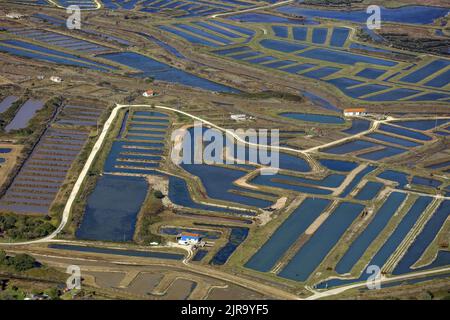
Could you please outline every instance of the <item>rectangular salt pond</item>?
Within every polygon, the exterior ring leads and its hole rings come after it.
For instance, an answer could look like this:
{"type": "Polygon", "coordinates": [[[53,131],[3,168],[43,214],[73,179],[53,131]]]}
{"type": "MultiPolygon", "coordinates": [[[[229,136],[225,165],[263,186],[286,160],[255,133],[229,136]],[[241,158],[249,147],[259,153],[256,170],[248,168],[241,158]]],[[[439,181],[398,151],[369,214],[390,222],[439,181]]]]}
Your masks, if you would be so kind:
{"type": "Polygon", "coordinates": [[[163,117],[167,118],[168,116],[167,114],[159,112],[151,111],[136,111],[132,114],[135,116],[140,117],[163,117]]]}
{"type": "Polygon", "coordinates": [[[167,32],[169,32],[178,36],[182,38],[191,43],[204,45],[207,46],[216,47],[220,46],[220,45],[210,41],[200,38],[178,29],[172,28],[174,27],[164,26],[159,26],[158,28],[167,32]]]}
{"type": "MultiPolygon", "coordinates": [[[[414,271],[416,270],[410,267],[422,256],[425,251],[435,238],[437,234],[449,216],[450,201],[447,200],[442,202],[427,222],[422,231],[415,239],[393,271],[392,273],[396,275],[414,271]]],[[[444,250],[448,257],[449,252],[444,250]]],[[[423,267],[419,269],[427,269],[427,267],[423,267]]],[[[441,265],[445,265],[444,261],[441,265]]],[[[432,267],[436,267],[439,265],[435,265],[432,267]]],[[[435,264],[433,260],[432,265],[435,264]]]]}
{"type": "Polygon", "coordinates": [[[295,61],[287,60],[280,60],[282,61],[277,61],[269,63],[264,64],[265,67],[274,68],[279,68],[294,64],[295,63],[296,63],[295,61]]]}
{"type": "Polygon", "coordinates": [[[127,167],[135,169],[141,169],[143,170],[155,168],[159,167],[159,163],[157,162],[151,162],[153,163],[146,162],[132,161],[128,160],[120,161],[122,160],[117,160],[115,164],[116,166],[121,167],[127,167]]]}
{"type": "Polygon", "coordinates": [[[118,68],[111,66],[90,60],[60,51],[49,49],[46,47],[32,44],[27,42],[16,40],[7,40],[2,42],[16,46],[26,49],[35,51],[40,53],[44,53],[58,56],[60,57],[69,58],[98,66],[105,68],[114,69],[118,68]]]}
{"type": "Polygon", "coordinates": [[[445,60],[441,59],[438,59],[419,69],[400,79],[400,81],[411,83],[417,83],[436,72],[445,68],[450,65],[450,61],[445,60]]]}
{"type": "Polygon", "coordinates": [[[382,93],[369,97],[363,99],[369,101],[393,101],[401,99],[420,93],[421,91],[410,89],[405,88],[401,88],[399,89],[395,89],[382,93]]]}
{"type": "Polygon", "coordinates": [[[98,55],[99,57],[113,61],[141,71],[143,72],[135,76],[142,77],[140,78],[151,76],[160,81],[164,81],[172,83],[177,83],[188,86],[219,92],[228,92],[237,93],[239,90],[217,83],[208,80],[189,73],[153,59],[144,55],[132,52],[117,52],[115,53],[98,55]]]}
{"type": "Polygon", "coordinates": [[[243,60],[245,59],[254,57],[262,55],[263,53],[256,51],[251,51],[247,52],[234,55],[230,55],[231,58],[239,60],[243,60]]]}
{"type": "Polygon", "coordinates": [[[167,133],[164,131],[159,131],[145,130],[141,130],[131,129],[127,131],[129,132],[127,133],[132,134],[151,134],[164,135],[167,133]]]}
{"type": "Polygon", "coordinates": [[[433,101],[446,98],[450,98],[450,95],[443,93],[427,93],[422,95],[421,95],[410,98],[408,101],[433,101]]]}
{"type": "Polygon", "coordinates": [[[292,73],[296,73],[307,70],[308,69],[316,67],[318,65],[310,64],[302,64],[298,65],[292,66],[286,68],[280,69],[286,72],[292,73]]]}
{"type": "Polygon", "coordinates": [[[181,23],[183,24],[175,24],[174,26],[180,29],[188,31],[198,36],[200,36],[207,39],[215,41],[222,44],[228,44],[232,43],[232,41],[221,37],[216,35],[210,31],[206,31],[198,27],[197,27],[181,23]]]}
{"type": "Polygon", "coordinates": [[[392,147],[386,147],[380,150],[366,153],[358,155],[359,158],[361,158],[369,160],[379,160],[397,155],[409,151],[404,149],[392,147]]]}
{"type": "Polygon", "coordinates": [[[139,135],[141,136],[135,135],[127,135],[125,138],[125,139],[133,141],[143,141],[141,140],[150,141],[162,141],[166,138],[163,136],[145,136],[139,135]]]}
{"type": "Polygon", "coordinates": [[[93,192],[89,195],[84,215],[80,226],[76,232],[76,237],[80,239],[106,241],[131,241],[133,238],[137,216],[146,197],[149,186],[145,179],[140,177],[103,175],[98,181],[93,192]]]}
{"type": "Polygon", "coordinates": [[[144,128],[161,129],[166,129],[167,127],[167,125],[148,124],[138,123],[133,123],[131,122],[129,126],[129,129],[140,129],[144,128]]]}
{"type": "Polygon", "coordinates": [[[107,254],[127,256],[140,257],[155,258],[175,260],[180,260],[185,257],[181,254],[169,253],[163,252],[153,251],[124,250],[120,249],[105,248],[84,246],[73,245],[55,244],[51,244],[48,248],[83,252],[94,253],[107,254]]]}
{"type": "Polygon", "coordinates": [[[355,178],[351,181],[340,195],[340,197],[345,197],[349,195],[352,191],[359,183],[362,179],[365,176],[376,169],[376,167],[374,166],[369,165],[355,176],[355,178]]]}
{"type": "Polygon", "coordinates": [[[131,121],[133,126],[135,124],[132,122],[140,122],[157,123],[164,123],[168,124],[169,122],[169,120],[165,119],[154,118],[150,118],[134,116],[133,117],[130,121],[130,123],[131,121]]]}
{"type": "Polygon", "coordinates": [[[356,74],[356,76],[363,77],[369,79],[376,79],[382,75],[386,72],[386,70],[370,68],[366,68],[356,74]]]}
{"type": "Polygon", "coordinates": [[[262,272],[267,272],[271,270],[275,264],[285,253],[299,237],[323,211],[329,204],[330,200],[315,198],[306,198],[300,205],[277,229],[268,240],[251,258],[245,265],[245,267],[262,272]]]}
{"type": "Polygon", "coordinates": [[[411,141],[408,140],[395,137],[379,133],[371,133],[365,136],[367,137],[378,140],[395,144],[400,145],[406,147],[416,147],[420,145],[422,145],[421,144],[411,141]]]}
{"type": "Polygon", "coordinates": [[[153,155],[144,155],[126,154],[119,154],[118,158],[117,159],[118,161],[122,161],[127,160],[125,161],[132,160],[140,160],[155,161],[159,161],[163,158],[161,156],[153,155]]]}
{"type": "Polygon", "coordinates": [[[272,29],[276,37],[287,38],[288,36],[288,28],[285,26],[272,26],[272,29]]]}
{"type": "Polygon", "coordinates": [[[326,40],[328,32],[328,29],[326,28],[315,28],[313,29],[312,38],[312,42],[316,44],[324,44],[326,40]]]}
{"type": "Polygon", "coordinates": [[[225,49],[213,51],[216,54],[221,55],[225,55],[242,52],[247,51],[249,51],[253,49],[247,46],[241,46],[239,47],[231,48],[229,49],[225,49]]]}
{"type": "Polygon", "coordinates": [[[266,48],[277,51],[282,52],[293,52],[301,50],[308,48],[308,46],[306,45],[296,43],[292,43],[287,41],[277,40],[267,39],[263,39],[265,40],[260,41],[260,45],[266,48]]]}
{"type": "Polygon", "coordinates": [[[378,129],[381,131],[389,132],[395,134],[407,137],[418,140],[424,141],[428,141],[432,140],[432,138],[426,135],[419,132],[414,131],[398,127],[392,126],[385,124],[381,124],[378,129]]]}
{"type": "Polygon", "coordinates": [[[261,56],[263,57],[259,57],[251,59],[247,59],[246,61],[250,63],[257,63],[257,64],[271,61],[278,60],[274,57],[270,56],[261,56]]]}
{"type": "Polygon", "coordinates": [[[295,40],[302,41],[306,41],[308,29],[305,27],[293,27],[292,29],[293,37],[295,40]]]}
{"type": "Polygon", "coordinates": [[[226,263],[229,258],[241,243],[247,238],[249,230],[248,228],[238,227],[231,227],[231,231],[230,233],[229,240],[215,255],[208,264],[215,265],[222,265],[226,263]]]}
{"type": "Polygon", "coordinates": [[[37,111],[43,108],[44,102],[39,100],[33,99],[29,99],[21,106],[12,121],[5,127],[5,131],[8,132],[15,130],[22,129],[27,127],[29,122],[33,117],[37,111]]]}
{"type": "Polygon", "coordinates": [[[316,48],[297,54],[300,56],[309,58],[319,60],[337,63],[341,64],[354,65],[357,63],[363,63],[384,66],[388,66],[392,67],[398,64],[396,62],[367,56],[340,51],[321,48],[316,48]]]}
{"type": "Polygon", "coordinates": [[[88,68],[96,70],[104,71],[108,71],[107,69],[91,64],[83,63],[78,60],[75,61],[64,58],[60,56],[50,56],[45,54],[41,54],[36,52],[29,51],[6,46],[0,45],[0,51],[19,56],[53,63],[88,68]]]}
{"type": "Polygon", "coordinates": [[[329,159],[319,159],[319,163],[323,166],[330,170],[346,172],[349,172],[355,169],[358,165],[356,162],[345,161],[341,160],[329,159]]]}
{"type": "Polygon", "coordinates": [[[306,281],[326,256],[332,249],[352,223],[357,218],[364,208],[361,204],[342,202],[338,206],[325,221],[320,226],[306,243],[301,247],[290,261],[278,275],[278,276],[296,281],[306,281]]]}
{"type": "Polygon", "coordinates": [[[252,180],[251,179],[251,184],[266,186],[269,186],[282,189],[291,190],[303,193],[316,194],[320,194],[324,195],[333,193],[331,190],[318,188],[305,185],[295,184],[297,183],[302,183],[294,177],[279,174],[274,176],[265,175],[261,175],[257,176],[252,180]]]}
{"type": "Polygon", "coordinates": [[[417,176],[414,176],[412,180],[412,184],[421,185],[435,188],[439,187],[442,183],[441,181],[430,178],[426,178],[417,176]]]}
{"type": "Polygon", "coordinates": [[[232,38],[238,38],[242,37],[241,35],[231,32],[225,29],[221,28],[217,26],[212,25],[205,22],[193,22],[193,24],[195,24],[209,30],[223,35],[232,38]]]}
{"type": "Polygon", "coordinates": [[[384,184],[378,182],[368,181],[364,186],[357,194],[354,199],[366,201],[371,200],[379,193],[382,188],[383,188],[384,184]]]}
{"type": "Polygon", "coordinates": [[[18,97],[14,96],[6,96],[0,103],[0,113],[2,113],[9,109],[14,102],[18,100],[18,97]]]}
{"type": "MultiPolygon", "coordinates": [[[[115,165],[127,165],[124,163],[119,163],[117,159],[144,160],[157,160],[158,155],[162,154],[162,150],[150,150],[139,148],[143,146],[146,147],[151,147],[162,148],[164,145],[160,143],[138,142],[122,141],[114,141],[111,148],[108,156],[104,164],[104,172],[119,172],[123,170],[123,168],[118,169],[115,165]],[[138,147],[136,148],[130,148],[132,147],[138,147]]],[[[143,164],[138,165],[143,167],[143,164]]]]}
{"type": "Polygon", "coordinates": [[[337,78],[326,81],[333,84],[341,90],[344,94],[353,98],[358,98],[370,94],[391,88],[388,86],[376,84],[368,84],[355,87],[348,87],[348,81],[342,78],[337,78]]]}
{"type": "Polygon", "coordinates": [[[354,119],[356,120],[352,120],[352,126],[348,129],[341,131],[350,135],[352,135],[357,134],[364,131],[368,130],[370,126],[370,121],[362,119],[354,119]]]}
{"type": "Polygon", "coordinates": [[[425,131],[436,127],[446,123],[450,121],[450,119],[430,119],[428,120],[417,120],[401,121],[397,121],[393,122],[394,124],[412,129],[421,130],[425,131]]]}
{"type": "Polygon", "coordinates": [[[341,70],[341,69],[333,67],[324,67],[319,69],[308,71],[300,75],[310,78],[316,79],[320,79],[328,76],[341,70]]]}
{"type": "Polygon", "coordinates": [[[375,214],[375,215],[368,225],[357,238],[353,241],[348,249],[337,264],[335,270],[340,274],[344,274],[350,272],[359,259],[363,256],[367,249],[388,223],[391,218],[406,198],[406,194],[395,192],[390,194],[379,210],[375,214]]]}
{"type": "Polygon", "coordinates": [[[450,83],[450,70],[448,70],[437,76],[433,79],[425,83],[425,85],[434,87],[441,88],[445,86],[449,83],[450,83]]]}
{"type": "Polygon", "coordinates": [[[328,148],[322,150],[323,152],[335,154],[345,154],[377,146],[377,144],[368,141],[362,140],[354,140],[340,145],[328,148]]]}
{"type": "Polygon", "coordinates": [[[253,30],[245,28],[231,24],[222,22],[217,20],[212,20],[207,22],[214,24],[215,24],[221,27],[234,31],[238,32],[247,36],[251,36],[254,35],[255,32],[253,30]]]}
{"type": "Polygon", "coordinates": [[[192,33],[196,35],[225,45],[233,43],[232,42],[232,41],[225,38],[223,38],[212,33],[205,31],[201,29],[200,28],[185,24],[175,24],[174,26],[178,28],[192,33]]]}
{"type": "Polygon", "coordinates": [[[319,180],[308,178],[297,177],[286,175],[279,174],[275,175],[272,176],[273,179],[284,179],[288,181],[290,181],[294,183],[300,183],[308,185],[328,187],[329,188],[335,188],[341,185],[341,183],[345,180],[345,176],[346,175],[333,173],[327,176],[321,180],[319,180]]]}
{"type": "Polygon", "coordinates": [[[261,208],[265,208],[274,204],[270,201],[259,198],[246,196],[229,192],[230,188],[242,190],[240,187],[234,187],[233,183],[246,174],[246,172],[227,168],[203,164],[181,164],[182,168],[200,179],[204,187],[207,194],[210,198],[215,199],[232,202],[239,204],[261,208]],[[214,176],[214,180],[210,178],[214,176]]]}
{"type": "Polygon", "coordinates": [[[196,253],[192,259],[192,261],[199,261],[203,260],[203,258],[207,255],[209,251],[208,250],[198,249],[196,253]]]}
{"type": "Polygon", "coordinates": [[[342,47],[345,43],[349,34],[350,30],[351,29],[345,28],[337,27],[333,29],[333,32],[331,37],[330,44],[331,46],[342,47]]]}
{"type": "Polygon", "coordinates": [[[188,208],[195,209],[204,210],[216,212],[224,212],[240,214],[248,214],[248,212],[235,210],[231,210],[227,208],[208,205],[196,202],[192,200],[186,181],[184,179],[174,176],[169,176],[169,189],[168,196],[171,201],[175,204],[188,208]]]}

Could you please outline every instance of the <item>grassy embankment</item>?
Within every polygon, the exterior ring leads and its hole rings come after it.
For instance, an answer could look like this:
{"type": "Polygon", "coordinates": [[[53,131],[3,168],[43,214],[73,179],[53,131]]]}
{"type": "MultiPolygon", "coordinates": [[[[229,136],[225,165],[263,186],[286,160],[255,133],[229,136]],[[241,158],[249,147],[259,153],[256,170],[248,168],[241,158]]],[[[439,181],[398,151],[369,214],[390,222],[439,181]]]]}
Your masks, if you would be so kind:
{"type": "MultiPolygon", "coordinates": [[[[67,225],[60,235],[65,238],[73,238],[76,230],[80,223],[84,212],[89,194],[94,190],[97,180],[102,172],[104,163],[108,155],[114,141],[120,130],[125,110],[121,110],[118,114],[112,125],[112,129],[107,134],[105,138],[104,143],[85,178],[78,194],[74,202],[72,209],[71,216],[67,225]]],[[[70,182],[64,185],[60,193],[64,195],[59,202],[54,203],[52,210],[62,213],[65,205],[65,199],[69,196],[74,184],[78,178],[78,174],[82,169],[91,152],[93,146],[97,140],[98,136],[96,130],[94,130],[85,146],[72,167],[67,179],[65,180],[70,182]]],[[[105,112],[101,120],[102,125],[109,116],[109,112],[105,112]]],[[[102,126],[99,126],[99,131],[102,130],[102,126]]]]}

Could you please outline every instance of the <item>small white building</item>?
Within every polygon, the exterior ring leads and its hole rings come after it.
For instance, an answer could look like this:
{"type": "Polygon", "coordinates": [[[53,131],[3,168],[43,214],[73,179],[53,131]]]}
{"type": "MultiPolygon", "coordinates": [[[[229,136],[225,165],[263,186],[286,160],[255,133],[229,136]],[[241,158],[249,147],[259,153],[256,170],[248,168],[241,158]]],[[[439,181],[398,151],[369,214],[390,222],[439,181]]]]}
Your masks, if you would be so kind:
{"type": "Polygon", "coordinates": [[[6,16],[7,18],[14,19],[20,19],[24,17],[25,15],[15,12],[10,12],[12,13],[7,13],[6,16]]]}
{"type": "Polygon", "coordinates": [[[179,244],[184,245],[196,245],[200,242],[201,238],[200,234],[195,233],[183,232],[177,236],[177,240],[179,244]]]}
{"type": "Polygon", "coordinates": [[[247,115],[243,114],[231,114],[230,117],[232,120],[239,121],[243,121],[247,120],[247,115]]]}
{"type": "Polygon", "coordinates": [[[347,117],[359,116],[363,116],[367,115],[366,110],[365,108],[350,108],[348,109],[344,109],[344,116],[347,117]]]}
{"type": "Polygon", "coordinates": [[[61,83],[63,81],[61,77],[57,76],[51,76],[50,79],[50,81],[57,83],[61,83]]]}

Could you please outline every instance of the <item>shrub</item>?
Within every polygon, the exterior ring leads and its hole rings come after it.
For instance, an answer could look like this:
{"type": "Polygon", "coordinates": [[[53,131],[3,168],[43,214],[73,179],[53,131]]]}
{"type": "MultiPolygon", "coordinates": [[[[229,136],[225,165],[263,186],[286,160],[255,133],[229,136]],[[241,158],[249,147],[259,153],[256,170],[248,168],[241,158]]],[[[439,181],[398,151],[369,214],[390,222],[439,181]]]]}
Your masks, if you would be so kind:
{"type": "Polygon", "coordinates": [[[34,268],[36,265],[36,261],[32,256],[25,254],[18,254],[15,256],[7,256],[4,250],[0,251],[0,265],[12,267],[14,270],[20,272],[28,270],[34,268]]]}
{"type": "Polygon", "coordinates": [[[154,192],[154,196],[158,199],[160,199],[164,198],[164,194],[159,190],[155,190],[154,192]]]}
{"type": "Polygon", "coordinates": [[[9,259],[12,260],[10,264],[11,264],[16,271],[25,271],[31,269],[35,266],[36,261],[32,256],[25,254],[19,254],[14,257],[9,259]]]}

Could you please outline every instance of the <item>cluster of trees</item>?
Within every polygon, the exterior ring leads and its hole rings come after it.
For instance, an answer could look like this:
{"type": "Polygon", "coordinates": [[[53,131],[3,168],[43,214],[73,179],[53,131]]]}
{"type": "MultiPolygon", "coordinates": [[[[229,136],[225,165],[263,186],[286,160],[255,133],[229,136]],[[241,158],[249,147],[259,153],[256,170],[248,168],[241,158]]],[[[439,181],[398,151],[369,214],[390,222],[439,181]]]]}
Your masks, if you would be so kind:
{"type": "Polygon", "coordinates": [[[450,40],[446,39],[428,38],[417,38],[411,37],[405,33],[383,33],[382,36],[385,39],[393,46],[400,49],[406,49],[411,51],[432,53],[439,54],[448,54],[447,51],[450,44],[450,40]]]}
{"type": "Polygon", "coordinates": [[[37,264],[36,260],[31,256],[26,254],[18,254],[14,256],[8,256],[5,251],[1,250],[0,251],[0,266],[4,266],[11,267],[16,271],[20,272],[28,270],[34,268],[37,264]]]}
{"type": "Polygon", "coordinates": [[[293,93],[275,91],[269,90],[264,91],[255,93],[250,93],[244,92],[239,94],[244,98],[251,99],[265,99],[276,98],[294,102],[302,102],[304,101],[304,97],[300,95],[292,94],[293,93]]]}
{"type": "Polygon", "coordinates": [[[10,215],[0,215],[0,237],[2,237],[13,240],[25,240],[39,238],[46,236],[53,232],[55,228],[51,223],[44,218],[39,218],[27,216],[20,216],[10,215]]]}

